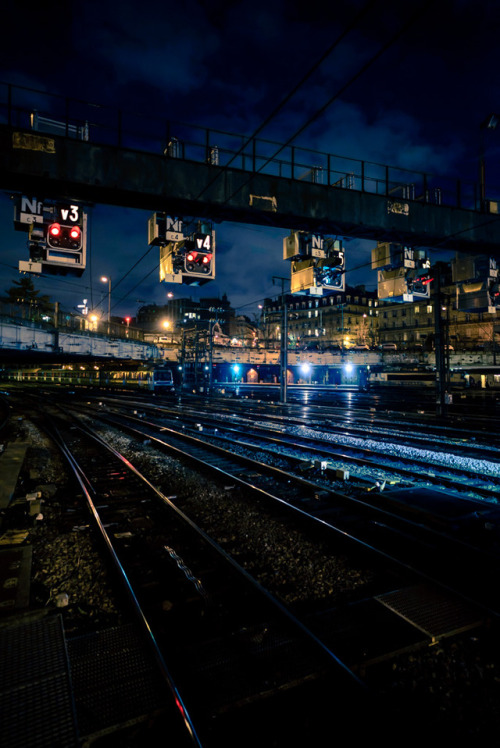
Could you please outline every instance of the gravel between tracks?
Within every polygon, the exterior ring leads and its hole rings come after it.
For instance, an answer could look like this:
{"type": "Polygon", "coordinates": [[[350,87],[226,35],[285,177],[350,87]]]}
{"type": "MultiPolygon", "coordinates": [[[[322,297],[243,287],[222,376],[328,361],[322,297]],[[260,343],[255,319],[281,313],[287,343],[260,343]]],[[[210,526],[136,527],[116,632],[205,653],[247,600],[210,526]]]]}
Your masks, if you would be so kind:
{"type": "MultiPolygon", "coordinates": [[[[43,495],[42,518],[34,519],[13,509],[6,527],[25,522],[29,528],[28,542],[33,545],[32,609],[61,607],[68,632],[113,626],[120,621],[122,614],[100,558],[98,546],[79,505],[79,499],[68,490],[63,462],[44,435],[27,419],[18,426],[22,437],[30,441],[29,460],[30,469],[23,474],[17,494],[40,489],[43,495]]],[[[127,437],[117,436],[107,429],[103,433],[111,444],[121,451],[140,469],[147,470],[151,480],[167,494],[191,496],[183,504],[183,510],[196,512],[196,519],[207,528],[218,527],[220,539],[227,546],[237,548],[240,533],[251,538],[253,557],[250,570],[288,604],[313,597],[334,601],[369,581],[370,570],[353,570],[342,557],[334,558],[300,536],[276,524],[243,504],[236,505],[233,490],[216,489],[204,479],[171,458],[158,455],[154,450],[127,437]]],[[[433,647],[404,655],[368,671],[366,680],[394,703],[411,704],[416,720],[426,722],[434,733],[450,738],[489,739],[500,736],[500,654],[497,632],[493,628],[444,640],[433,647]]]]}

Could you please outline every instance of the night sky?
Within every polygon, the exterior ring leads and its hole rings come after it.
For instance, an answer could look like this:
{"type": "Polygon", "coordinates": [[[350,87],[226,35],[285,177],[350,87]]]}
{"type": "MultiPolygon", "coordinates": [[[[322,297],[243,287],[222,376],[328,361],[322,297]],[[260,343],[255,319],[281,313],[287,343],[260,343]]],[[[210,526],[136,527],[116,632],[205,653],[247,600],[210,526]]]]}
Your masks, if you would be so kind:
{"type": "MultiPolygon", "coordinates": [[[[270,1],[232,2],[228,0],[171,2],[47,1],[34,10],[12,2],[2,16],[0,81],[248,136],[266,123],[259,137],[285,143],[308,123],[293,141],[297,145],[331,153],[470,180],[477,180],[481,122],[500,109],[499,55],[500,3],[459,0],[451,2],[336,1],[331,3],[270,1]]],[[[34,278],[36,287],[71,310],[86,297],[95,308],[102,300],[106,288],[99,276],[112,275],[112,314],[133,316],[142,303],[165,304],[167,292],[193,298],[226,294],[238,312],[253,316],[263,298],[277,295],[281,287],[272,283],[273,276],[290,277],[290,264],[282,260],[282,238],[288,231],[228,223],[217,224],[217,279],[200,288],[159,283],[157,251],[147,252],[147,212],[97,206],[92,211],[92,236],[87,271],[80,279],[69,276],[34,278]]],[[[19,278],[18,261],[28,259],[26,235],[13,228],[13,205],[8,192],[0,194],[0,294],[19,278]]],[[[347,284],[376,289],[376,273],[367,269],[372,243],[355,240],[346,243],[347,284]]],[[[487,198],[500,198],[500,128],[485,132],[487,198]]]]}

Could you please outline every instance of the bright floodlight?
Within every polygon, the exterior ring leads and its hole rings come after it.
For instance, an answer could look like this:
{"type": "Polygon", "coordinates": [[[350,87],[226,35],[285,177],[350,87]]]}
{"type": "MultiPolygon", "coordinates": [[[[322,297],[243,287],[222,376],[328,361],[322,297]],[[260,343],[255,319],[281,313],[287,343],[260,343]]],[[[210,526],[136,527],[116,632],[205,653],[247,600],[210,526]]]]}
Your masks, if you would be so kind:
{"type": "Polygon", "coordinates": [[[349,362],[345,364],[345,371],[347,374],[351,374],[353,370],[353,364],[349,362]]]}
{"type": "Polygon", "coordinates": [[[303,375],[307,375],[310,374],[311,370],[311,365],[308,363],[304,363],[302,364],[301,365],[300,370],[303,375]]]}

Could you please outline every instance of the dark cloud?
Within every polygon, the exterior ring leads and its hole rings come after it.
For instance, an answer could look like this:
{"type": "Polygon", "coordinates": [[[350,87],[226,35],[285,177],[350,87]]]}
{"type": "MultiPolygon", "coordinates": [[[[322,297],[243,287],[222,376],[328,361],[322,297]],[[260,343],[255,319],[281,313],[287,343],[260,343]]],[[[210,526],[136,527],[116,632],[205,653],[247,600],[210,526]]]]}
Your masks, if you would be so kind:
{"type": "MultiPolygon", "coordinates": [[[[154,2],[50,0],[28,10],[13,2],[4,10],[0,80],[136,112],[247,135],[266,122],[260,136],[281,143],[301,132],[293,144],[310,150],[303,163],[314,165],[314,150],[377,163],[471,179],[476,179],[480,124],[489,113],[500,110],[500,90],[496,49],[499,27],[498,2],[463,0],[402,3],[389,0],[323,2],[200,0],[154,2]],[[267,122],[269,116],[292,90],[292,98],[267,122]],[[393,44],[389,42],[411,18],[412,22],[393,44]],[[320,65],[315,65],[331,46],[331,52],[320,65]],[[309,70],[306,84],[296,87],[309,70]]],[[[83,295],[101,298],[100,274],[111,274],[116,288],[113,293],[117,313],[134,313],[138,299],[163,303],[169,288],[158,281],[156,250],[147,252],[147,213],[96,206],[93,211],[89,269],[81,279],[42,278],[36,281],[43,291],[73,308],[83,295]]],[[[243,307],[278,291],[271,277],[288,275],[290,266],[282,260],[282,231],[220,223],[217,227],[217,280],[200,288],[174,287],[176,294],[194,297],[227,293],[234,305],[243,307]]],[[[26,259],[26,237],[12,229],[12,205],[5,194],[0,201],[1,288],[9,287],[19,259],[26,259]]],[[[487,133],[487,178],[492,191],[498,174],[500,141],[494,133],[487,133]]],[[[347,244],[347,269],[363,266],[370,244],[353,240],[347,244]]],[[[376,278],[364,269],[349,270],[347,282],[363,282],[373,289],[376,278]]]]}

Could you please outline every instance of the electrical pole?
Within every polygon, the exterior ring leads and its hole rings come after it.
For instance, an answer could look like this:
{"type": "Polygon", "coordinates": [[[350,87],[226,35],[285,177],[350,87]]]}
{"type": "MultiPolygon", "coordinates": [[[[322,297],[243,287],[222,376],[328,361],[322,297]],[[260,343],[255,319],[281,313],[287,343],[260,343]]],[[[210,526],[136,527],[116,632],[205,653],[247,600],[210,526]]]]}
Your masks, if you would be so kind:
{"type": "Polygon", "coordinates": [[[288,356],[288,333],[287,310],[285,293],[284,288],[284,283],[290,279],[273,276],[272,280],[274,285],[276,280],[281,281],[282,313],[282,327],[281,344],[280,367],[280,403],[287,403],[287,378],[288,356]]]}
{"type": "Polygon", "coordinates": [[[185,371],[184,372],[185,366],[185,350],[186,352],[185,343],[185,328],[182,328],[181,333],[182,333],[181,352],[181,395],[183,390],[184,385],[185,371]]]}
{"type": "Polygon", "coordinates": [[[496,114],[491,114],[480,124],[479,166],[479,210],[484,212],[486,204],[485,166],[485,138],[484,131],[487,130],[496,129],[500,120],[500,115],[496,114]]]}
{"type": "Polygon", "coordinates": [[[212,391],[213,381],[213,326],[214,322],[213,318],[209,318],[209,367],[208,390],[208,396],[210,396],[212,391]]]}
{"type": "Polygon", "coordinates": [[[338,305],[338,309],[339,307],[341,311],[341,337],[340,342],[341,354],[341,358],[343,361],[344,351],[344,310],[345,302],[341,303],[343,304],[338,305]]]}
{"type": "Polygon", "coordinates": [[[196,394],[198,391],[198,376],[199,354],[199,332],[196,330],[194,338],[194,382],[196,394]]]}
{"type": "Polygon", "coordinates": [[[441,314],[442,306],[441,279],[441,273],[442,265],[438,262],[435,266],[435,278],[436,286],[434,296],[435,343],[436,371],[436,386],[437,408],[437,415],[442,416],[446,416],[447,395],[449,375],[449,353],[448,346],[444,344],[447,339],[444,328],[441,314]]]}
{"type": "Polygon", "coordinates": [[[58,353],[59,349],[59,302],[56,301],[54,305],[54,324],[53,343],[52,350],[58,353]]]}

